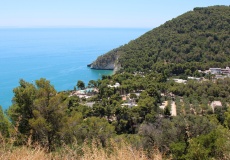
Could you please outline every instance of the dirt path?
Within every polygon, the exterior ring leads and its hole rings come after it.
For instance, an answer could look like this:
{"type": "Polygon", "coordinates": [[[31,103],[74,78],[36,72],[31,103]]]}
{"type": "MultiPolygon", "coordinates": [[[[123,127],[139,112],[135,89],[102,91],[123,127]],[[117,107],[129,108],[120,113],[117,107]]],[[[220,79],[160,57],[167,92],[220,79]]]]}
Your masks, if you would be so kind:
{"type": "Polygon", "coordinates": [[[176,106],[175,101],[172,101],[171,106],[171,116],[177,116],[176,110],[176,106]]]}

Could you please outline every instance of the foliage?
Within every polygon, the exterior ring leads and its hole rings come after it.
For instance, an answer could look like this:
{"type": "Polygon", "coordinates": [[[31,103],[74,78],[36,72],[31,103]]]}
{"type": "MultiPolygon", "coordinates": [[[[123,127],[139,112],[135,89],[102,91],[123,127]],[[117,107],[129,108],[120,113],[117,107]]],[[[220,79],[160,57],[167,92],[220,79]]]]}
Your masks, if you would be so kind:
{"type": "MultiPolygon", "coordinates": [[[[152,147],[156,146],[162,154],[164,153],[166,159],[171,156],[175,159],[208,158],[212,157],[224,159],[223,154],[228,156],[228,151],[227,146],[229,143],[227,139],[229,135],[229,119],[228,112],[224,107],[220,111],[215,110],[215,114],[208,112],[207,105],[209,97],[217,98],[221,100],[224,106],[227,106],[229,97],[229,79],[219,80],[214,83],[210,81],[200,83],[195,81],[190,81],[186,84],[180,84],[170,81],[158,81],[157,76],[160,74],[152,72],[143,76],[140,74],[131,74],[126,72],[109,76],[97,81],[99,92],[94,99],[95,103],[92,108],[83,105],[78,97],[73,96],[69,97],[67,92],[56,92],[55,88],[45,79],[38,80],[33,84],[20,80],[20,85],[14,89],[14,93],[13,104],[8,111],[13,126],[17,127],[16,133],[7,132],[16,136],[14,144],[20,145],[26,144],[29,138],[32,144],[38,143],[43,147],[47,147],[49,151],[55,150],[61,147],[63,143],[71,146],[75,144],[80,145],[84,144],[86,140],[90,143],[96,138],[97,144],[102,146],[102,148],[108,148],[111,144],[107,141],[117,135],[128,135],[125,137],[134,137],[128,140],[136,147],[141,147],[150,154],[152,151],[152,147]],[[168,94],[173,93],[177,96],[176,101],[181,111],[176,117],[171,117],[170,112],[170,105],[168,105],[164,116],[158,108],[163,99],[160,93],[168,94]],[[128,94],[130,99],[138,105],[131,107],[120,106],[123,102],[121,97],[128,94]],[[120,83],[120,87],[108,87],[118,82],[120,83]],[[226,92],[220,93],[220,89],[226,92]],[[199,148],[200,153],[195,150],[199,148]],[[219,150],[221,146],[223,151],[219,150]],[[219,135],[223,133],[222,137],[219,135]]],[[[172,97],[165,97],[170,101],[174,101],[172,97]]]]}
{"type": "Polygon", "coordinates": [[[143,138],[144,146],[147,148],[151,148],[151,146],[158,146],[161,151],[167,153],[170,149],[175,152],[175,155],[182,154],[186,154],[190,139],[191,139],[200,135],[206,134],[213,130],[215,126],[209,122],[209,121],[206,117],[202,117],[191,115],[187,115],[186,117],[178,116],[170,120],[170,119],[157,118],[154,123],[143,123],[139,129],[139,133],[143,138]]]}
{"type": "Polygon", "coordinates": [[[229,147],[225,146],[228,145],[230,143],[229,138],[230,135],[228,130],[227,132],[227,130],[223,128],[219,128],[218,130],[215,130],[206,135],[202,135],[198,137],[191,140],[187,155],[184,157],[187,159],[209,159],[209,157],[213,157],[217,159],[228,159],[230,158],[229,151],[230,153],[229,147]]]}
{"type": "Polygon", "coordinates": [[[0,107],[0,135],[4,137],[9,137],[10,123],[7,118],[3,112],[1,105],[0,107]]]}
{"type": "Polygon", "coordinates": [[[79,80],[78,79],[77,85],[78,89],[84,89],[85,87],[85,85],[83,81],[79,80]]]}
{"type": "Polygon", "coordinates": [[[122,71],[132,72],[139,71],[145,71],[154,70],[162,74],[166,70],[174,74],[179,74],[183,73],[190,74],[195,74],[196,70],[202,69],[206,69],[210,67],[224,67],[229,66],[230,52],[229,44],[230,44],[229,30],[230,26],[229,19],[230,6],[213,6],[211,7],[201,8],[197,8],[169,21],[162,25],[148,32],[139,38],[128,43],[128,44],[115,49],[100,57],[94,63],[98,66],[105,66],[105,62],[110,63],[115,61],[118,56],[118,60],[121,65],[122,71]]]}
{"type": "MultiPolygon", "coordinates": [[[[36,142],[38,141],[42,146],[48,146],[51,150],[54,145],[59,138],[59,130],[63,124],[62,123],[62,119],[64,114],[63,110],[65,110],[67,106],[63,100],[64,98],[62,94],[57,94],[57,93],[52,85],[50,85],[50,82],[45,79],[41,78],[42,79],[36,81],[36,85],[28,83],[23,80],[20,80],[20,86],[14,89],[15,95],[13,99],[13,104],[10,108],[8,113],[12,120],[13,124],[19,123],[18,129],[21,134],[23,134],[24,138],[29,138],[27,137],[32,136],[33,141],[36,142]]],[[[22,143],[26,139],[21,139],[18,143],[22,143]]]]}

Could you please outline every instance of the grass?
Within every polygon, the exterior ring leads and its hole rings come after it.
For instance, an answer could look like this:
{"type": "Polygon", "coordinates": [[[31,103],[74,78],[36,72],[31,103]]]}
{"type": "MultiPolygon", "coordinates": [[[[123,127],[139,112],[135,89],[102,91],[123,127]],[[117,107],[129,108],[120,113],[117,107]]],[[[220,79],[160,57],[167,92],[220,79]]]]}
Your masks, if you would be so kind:
{"type": "Polygon", "coordinates": [[[59,151],[48,153],[46,149],[38,146],[33,146],[29,145],[25,146],[13,146],[11,141],[6,142],[6,141],[0,134],[0,159],[3,160],[149,160],[147,159],[161,160],[162,156],[160,152],[156,149],[153,154],[149,154],[147,156],[146,152],[141,149],[136,149],[129,144],[123,141],[116,141],[112,140],[110,144],[107,148],[104,148],[95,141],[91,142],[90,145],[86,141],[81,147],[77,144],[72,145],[71,147],[67,145],[63,145],[59,150],[59,151]]]}

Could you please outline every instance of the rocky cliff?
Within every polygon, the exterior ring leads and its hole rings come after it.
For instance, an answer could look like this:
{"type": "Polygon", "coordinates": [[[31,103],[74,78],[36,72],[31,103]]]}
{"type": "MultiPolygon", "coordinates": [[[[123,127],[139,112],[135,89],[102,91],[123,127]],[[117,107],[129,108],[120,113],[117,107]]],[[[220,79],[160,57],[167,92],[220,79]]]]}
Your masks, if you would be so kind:
{"type": "Polygon", "coordinates": [[[117,69],[119,65],[118,62],[118,58],[121,53],[120,53],[118,49],[115,49],[105,54],[100,56],[92,63],[87,66],[91,68],[91,69],[106,70],[112,70],[117,69]]]}

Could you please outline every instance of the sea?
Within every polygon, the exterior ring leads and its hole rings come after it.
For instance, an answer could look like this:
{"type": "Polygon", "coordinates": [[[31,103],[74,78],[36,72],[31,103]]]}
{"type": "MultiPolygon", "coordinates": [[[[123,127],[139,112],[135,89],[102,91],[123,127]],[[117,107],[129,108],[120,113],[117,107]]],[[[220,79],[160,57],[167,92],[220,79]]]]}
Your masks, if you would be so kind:
{"type": "Polygon", "coordinates": [[[28,82],[32,83],[41,78],[47,78],[57,91],[72,90],[77,83],[78,80],[83,80],[87,86],[89,80],[98,80],[104,75],[110,75],[114,72],[110,70],[93,70],[87,67],[87,65],[94,61],[99,56],[115,48],[128,43],[128,42],[137,38],[149,30],[148,28],[0,28],[0,104],[5,111],[11,104],[12,106],[13,89],[19,85],[19,80],[23,79],[28,82]]]}

